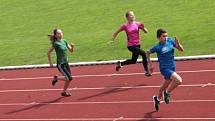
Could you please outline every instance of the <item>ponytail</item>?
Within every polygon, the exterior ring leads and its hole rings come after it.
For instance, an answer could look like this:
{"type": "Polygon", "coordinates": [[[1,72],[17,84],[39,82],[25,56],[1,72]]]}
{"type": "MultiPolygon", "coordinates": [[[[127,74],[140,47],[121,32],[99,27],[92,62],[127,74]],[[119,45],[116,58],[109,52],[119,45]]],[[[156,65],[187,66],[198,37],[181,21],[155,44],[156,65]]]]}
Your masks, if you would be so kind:
{"type": "Polygon", "coordinates": [[[54,35],[49,34],[49,36],[48,34],[49,40],[53,41],[54,39],[54,35]]]}

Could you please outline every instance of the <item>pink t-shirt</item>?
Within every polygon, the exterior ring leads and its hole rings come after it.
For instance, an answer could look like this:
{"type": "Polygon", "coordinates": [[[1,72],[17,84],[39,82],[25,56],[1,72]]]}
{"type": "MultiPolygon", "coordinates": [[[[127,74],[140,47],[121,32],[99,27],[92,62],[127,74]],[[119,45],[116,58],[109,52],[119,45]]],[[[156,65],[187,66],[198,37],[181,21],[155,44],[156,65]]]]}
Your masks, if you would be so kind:
{"type": "Polygon", "coordinates": [[[142,23],[138,22],[133,22],[132,24],[126,23],[125,24],[121,26],[121,30],[124,30],[126,32],[127,38],[128,41],[127,46],[139,45],[142,43],[140,42],[139,29],[145,28],[144,27],[144,25],[142,23]]]}

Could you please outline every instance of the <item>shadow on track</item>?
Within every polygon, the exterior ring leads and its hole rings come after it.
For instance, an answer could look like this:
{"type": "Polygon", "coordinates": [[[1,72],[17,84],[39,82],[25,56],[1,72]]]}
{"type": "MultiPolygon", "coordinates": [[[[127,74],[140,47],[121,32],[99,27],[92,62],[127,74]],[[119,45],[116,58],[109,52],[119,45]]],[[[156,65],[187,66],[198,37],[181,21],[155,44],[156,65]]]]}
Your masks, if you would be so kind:
{"type": "Polygon", "coordinates": [[[155,111],[150,111],[152,112],[145,113],[144,118],[145,119],[137,120],[138,121],[159,121],[159,119],[156,119],[161,117],[154,117],[153,114],[157,112],[155,111]]]}
{"type": "Polygon", "coordinates": [[[112,93],[116,93],[125,91],[133,89],[136,87],[141,86],[147,86],[143,84],[138,85],[132,86],[128,88],[120,88],[120,86],[118,87],[107,87],[108,90],[97,94],[85,97],[77,99],[80,100],[85,100],[91,98],[97,97],[98,96],[102,96],[112,93]]]}
{"type": "Polygon", "coordinates": [[[12,114],[24,111],[29,110],[36,108],[39,108],[43,106],[49,105],[49,104],[58,102],[62,99],[66,97],[61,97],[54,99],[55,100],[40,102],[35,103],[37,104],[31,103],[33,104],[28,104],[31,106],[27,106],[27,107],[12,111],[4,113],[7,114],[12,114]]]}

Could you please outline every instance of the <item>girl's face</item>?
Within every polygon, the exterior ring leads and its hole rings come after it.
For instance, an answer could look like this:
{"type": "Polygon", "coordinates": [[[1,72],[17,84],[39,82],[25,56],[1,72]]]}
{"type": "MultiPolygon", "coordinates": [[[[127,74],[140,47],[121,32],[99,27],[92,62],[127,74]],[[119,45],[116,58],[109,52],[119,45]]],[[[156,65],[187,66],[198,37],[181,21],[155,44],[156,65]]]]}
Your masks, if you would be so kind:
{"type": "Polygon", "coordinates": [[[63,38],[63,34],[61,30],[58,29],[55,36],[57,39],[57,40],[61,40],[63,38]]]}
{"type": "Polygon", "coordinates": [[[165,42],[167,39],[168,34],[167,33],[163,33],[160,37],[160,39],[159,37],[160,42],[165,42]]]}
{"type": "Polygon", "coordinates": [[[134,12],[130,11],[128,14],[127,19],[129,21],[134,21],[135,19],[135,17],[134,12]]]}

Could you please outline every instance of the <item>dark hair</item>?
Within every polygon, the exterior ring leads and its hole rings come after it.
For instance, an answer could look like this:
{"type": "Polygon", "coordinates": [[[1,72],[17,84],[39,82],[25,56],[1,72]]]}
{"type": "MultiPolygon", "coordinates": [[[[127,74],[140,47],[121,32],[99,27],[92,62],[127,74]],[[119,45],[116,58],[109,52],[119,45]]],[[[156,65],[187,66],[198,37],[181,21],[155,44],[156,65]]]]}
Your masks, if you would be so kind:
{"type": "Polygon", "coordinates": [[[52,34],[48,34],[49,38],[50,39],[52,44],[53,44],[55,40],[56,40],[58,39],[54,36],[57,34],[58,28],[55,28],[53,31],[53,36],[52,34]]]}
{"type": "Polygon", "coordinates": [[[54,36],[57,34],[58,28],[55,28],[53,31],[54,36]]]}
{"type": "Polygon", "coordinates": [[[58,39],[55,37],[57,33],[58,29],[59,28],[55,28],[53,31],[54,36],[54,40],[58,39]]]}
{"type": "Polygon", "coordinates": [[[162,37],[160,36],[164,33],[168,33],[167,32],[165,29],[161,28],[157,30],[157,38],[162,37]]]}

